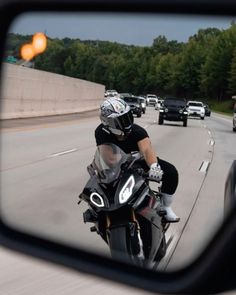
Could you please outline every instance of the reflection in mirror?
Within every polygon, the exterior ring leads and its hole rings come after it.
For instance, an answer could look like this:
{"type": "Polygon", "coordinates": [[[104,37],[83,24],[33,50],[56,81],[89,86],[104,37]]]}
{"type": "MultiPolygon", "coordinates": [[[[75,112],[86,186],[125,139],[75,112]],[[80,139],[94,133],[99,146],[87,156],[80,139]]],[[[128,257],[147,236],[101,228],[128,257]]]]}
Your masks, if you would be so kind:
{"type": "Polygon", "coordinates": [[[165,15],[111,14],[66,14],[23,14],[16,19],[9,31],[3,68],[3,80],[1,92],[1,214],[7,224],[24,231],[118,259],[124,259],[139,266],[168,271],[189,263],[209,240],[223,219],[224,205],[224,185],[229,168],[235,158],[236,140],[232,130],[233,97],[236,93],[236,25],[232,19],[165,15]],[[40,33],[41,39],[35,41],[35,33],[40,33]],[[129,152],[140,150],[141,154],[129,152]],[[159,158],[157,167],[155,153],[159,158]],[[191,103],[187,106],[187,101],[198,101],[191,103]],[[107,98],[110,102],[104,103],[107,98]]]}

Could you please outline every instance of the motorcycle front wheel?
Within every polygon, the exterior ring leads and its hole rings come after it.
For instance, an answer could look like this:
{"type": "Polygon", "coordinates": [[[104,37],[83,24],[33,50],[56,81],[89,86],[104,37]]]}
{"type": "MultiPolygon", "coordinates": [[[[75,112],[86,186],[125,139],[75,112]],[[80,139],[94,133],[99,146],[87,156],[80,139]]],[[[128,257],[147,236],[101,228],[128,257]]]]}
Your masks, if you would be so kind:
{"type": "Polygon", "coordinates": [[[112,258],[117,259],[115,260],[120,260],[141,266],[143,266],[144,262],[144,257],[140,257],[141,247],[142,247],[139,242],[139,240],[137,237],[137,233],[133,235],[130,234],[128,229],[124,226],[120,227],[115,227],[109,230],[109,243],[110,251],[112,258]]]}

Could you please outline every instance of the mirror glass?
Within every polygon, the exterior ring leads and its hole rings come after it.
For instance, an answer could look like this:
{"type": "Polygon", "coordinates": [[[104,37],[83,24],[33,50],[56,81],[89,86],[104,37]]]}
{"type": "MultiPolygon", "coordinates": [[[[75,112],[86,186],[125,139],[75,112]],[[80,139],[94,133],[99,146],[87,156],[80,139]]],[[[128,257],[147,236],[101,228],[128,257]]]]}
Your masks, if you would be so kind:
{"type": "MultiPolygon", "coordinates": [[[[1,212],[4,221],[15,228],[70,245],[119,259],[125,259],[140,266],[167,271],[184,266],[195,258],[212,236],[224,218],[224,186],[228,171],[235,157],[236,140],[232,123],[234,101],[232,97],[236,95],[236,26],[233,18],[201,17],[178,15],[91,13],[44,13],[24,13],[16,19],[9,29],[2,71],[1,106],[1,212]],[[124,149],[141,149],[148,162],[156,162],[150,155],[149,139],[164,172],[161,184],[147,180],[148,169],[140,170],[138,156],[124,153],[124,149]],[[94,130],[101,124],[99,106],[107,99],[114,102],[104,106],[102,119],[104,124],[96,133],[99,146],[97,150],[94,130]],[[114,146],[100,144],[108,142],[111,137],[122,150],[114,146]],[[167,218],[173,218],[175,213],[180,218],[179,222],[166,222],[167,218]],[[41,39],[33,38],[40,32],[41,39]],[[165,196],[159,196],[163,188],[165,196]],[[123,139],[127,142],[124,148],[123,139]]],[[[160,170],[153,168],[153,175],[161,176],[160,170]]]]}

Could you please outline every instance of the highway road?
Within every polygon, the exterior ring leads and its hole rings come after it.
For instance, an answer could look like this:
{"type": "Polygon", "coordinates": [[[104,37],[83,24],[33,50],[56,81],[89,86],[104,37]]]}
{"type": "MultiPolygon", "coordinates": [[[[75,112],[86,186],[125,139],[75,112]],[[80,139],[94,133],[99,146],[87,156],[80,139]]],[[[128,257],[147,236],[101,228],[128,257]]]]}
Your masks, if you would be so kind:
{"type": "MultiPolygon", "coordinates": [[[[27,124],[19,122],[7,128],[9,124],[2,125],[1,140],[1,192],[3,216],[8,223],[26,231],[36,233],[40,236],[64,243],[98,252],[102,255],[110,255],[107,247],[96,234],[89,231],[89,225],[83,224],[82,213],[86,208],[85,204],[77,205],[77,197],[89,177],[85,167],[92,161],[95,150],[94,130],[99,122],[99,117],[90,115],[66,120],[50,122],[46,119],[37,123],[27,120],[27,124]]],[[[167,270],[181,267],[193,259],[208,241],[223,219],[223,197],[225,180],[230,166],[235,157],[236,136],[232,131],[232,118],[215,114],[205,120],[189,119],[188,128],[182,127],[182,123],[174,122],[166,122],[161,126],[157,124],[158,112],[149,106],[147,112],[140,118],[135,118],[135,122],[144,127],[148,132],[158,156],[171,162],[176,166],[179,172],[180,179],[173,206],[177,214],[182,218],[178,224],[172,224],[168,230],[167,237],[169,244],[167,254],[160,266],[160,269],[167,270]]],[[[1,249],[0,255],[3,266],[0,272],[1,277],[0,288],[2,294],[87,294],[98,293],[108,294],[111,290],[115,294],[138,294],[137,290],[113,284],[60,268],[1,249]]]]}

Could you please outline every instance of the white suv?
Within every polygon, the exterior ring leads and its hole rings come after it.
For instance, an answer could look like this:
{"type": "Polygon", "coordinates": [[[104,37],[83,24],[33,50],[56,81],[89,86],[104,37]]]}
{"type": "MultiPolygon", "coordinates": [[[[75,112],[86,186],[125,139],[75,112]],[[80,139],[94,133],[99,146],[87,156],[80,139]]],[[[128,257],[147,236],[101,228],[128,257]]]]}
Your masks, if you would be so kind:
{"type": "Polygon", "coordinates": [[[105,94],[104,95],[105,98],[112,97],[117,97],[118,96],[118,92],[115,90],[106,90],[105,94]]]}
{"type": "Polygon", "coordinates": [[[188,101],[187,106],[188,111],[188,115],[191,117],[198,117],[202,119],[203,121],[205,117],[205,111],[204,104],[202,102],[198,101],[188,101]]]}
{"type": "Polygon", "coordinates": [[[146,101],[147,105],[151,105],[155,106],[158,101],[158,99],[157,95],[153,94],[147,94],[146,97],[146,101]]]}

